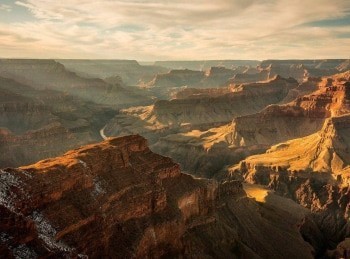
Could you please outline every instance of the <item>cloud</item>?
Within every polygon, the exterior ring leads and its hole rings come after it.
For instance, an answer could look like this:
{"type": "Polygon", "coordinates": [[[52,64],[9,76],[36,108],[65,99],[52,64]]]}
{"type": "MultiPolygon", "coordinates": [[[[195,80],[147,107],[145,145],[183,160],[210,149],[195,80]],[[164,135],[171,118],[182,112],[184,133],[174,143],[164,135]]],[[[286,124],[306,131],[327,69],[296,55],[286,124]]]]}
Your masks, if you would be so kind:
{"type": "Polygon", "coordinates": [[[9,5],[4,4],[0,4],[0,13],[2,11],[11,12],[12,10],[11,6],[9,5]]]}
{"type": "MultiPolygon", "coordinates": [[[[347,19],[350,8],[350,2],[346,0],[293,0],[216,0],[180,0],[176,1],[164,0],[102,0],[98,1],[82,0],[59,1],[43,0],[18,0],[15,4],[30,11],[35,20],[30,22],[20,22],[8,24],[0,24],[0,30],[10,26],[10,37],[5,38],[8,45],[12,40],[12,46],[19,46],[29,57],[36,46],[47,52],[41,52],[41,56],[53,56],[72,58],[135,58],[141,60],[168,59],[194,59],[243,58],[247,59],[278,58],[300,58],[342,57],[346,53],[350,53],[350,42],[348,37],[350,30],[350,25],[334,26],[334,21],[347,19]],[[333,26],[317,26],[332,21],[333,26]],[[23,42],[26,38],[36,40],[33,47],[33,41],[23,42]]],[[[2,38],[0,33],[0,56],[4,54],[2,38]]],[[[13,55],[16,51],[9,51],[6,55],[13,55]]]]}

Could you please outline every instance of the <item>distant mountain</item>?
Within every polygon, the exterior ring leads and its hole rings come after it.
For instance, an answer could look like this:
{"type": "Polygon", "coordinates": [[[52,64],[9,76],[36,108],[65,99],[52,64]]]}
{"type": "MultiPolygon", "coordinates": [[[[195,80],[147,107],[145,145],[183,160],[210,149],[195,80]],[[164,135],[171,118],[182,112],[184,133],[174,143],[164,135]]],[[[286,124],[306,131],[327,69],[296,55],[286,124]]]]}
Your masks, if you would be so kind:
{"type": "Polygon", "coordinates": [[[131,89],[127,89],[119,84],[110,84],[99,78],[86,78],[79,76],[75,73],[68,70],[62,64],[52,60],[32,60],[10,59],[2,59],[0,62],[0,76],[13,79],[23,84],[28,85],[36,89],[46,89],[59,91],[91,101],[96,103],[110,105],[116,107],[124,107],[130,105],[138,105],[147,104],[152,102],[150,97],[134,93],[131,89]]]}

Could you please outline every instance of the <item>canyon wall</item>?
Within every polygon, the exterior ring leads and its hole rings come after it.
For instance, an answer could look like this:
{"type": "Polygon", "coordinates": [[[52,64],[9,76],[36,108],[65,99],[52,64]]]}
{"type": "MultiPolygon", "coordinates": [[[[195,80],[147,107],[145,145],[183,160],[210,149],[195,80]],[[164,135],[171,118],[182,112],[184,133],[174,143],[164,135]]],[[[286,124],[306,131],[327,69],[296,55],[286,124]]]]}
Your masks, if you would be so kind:
{"type": "Polygon", "coordinates": [[[83,258],[87,257],[144,258],[204,256],[239,258],[312,258],[313,250],[302,238],[298,227],[302,219],[271,205],[261,205],[246,197],[240,181],[227,181],[218,183],[212,180],[196,179],[180,172],[179,167],[170,159],[153,153],[149,150],[145,138],[133,135],[109,140],[70,151],[61,157],[41,161],[35,164],[15,169],[9,168],[2,169],[0,173],[0,209],[1,213],[0,226],[0,253],[8,258],[19,257],[42,257],[59,258],[64,257],[83,258]]]}

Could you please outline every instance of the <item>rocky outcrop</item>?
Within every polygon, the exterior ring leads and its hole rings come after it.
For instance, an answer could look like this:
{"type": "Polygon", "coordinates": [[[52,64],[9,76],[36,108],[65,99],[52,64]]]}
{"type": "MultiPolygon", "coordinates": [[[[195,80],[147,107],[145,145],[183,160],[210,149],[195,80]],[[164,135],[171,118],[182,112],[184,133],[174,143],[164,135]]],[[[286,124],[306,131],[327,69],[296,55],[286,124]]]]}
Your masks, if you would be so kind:
{"type": "Polygon", "coordinates": [[[77,258],[87,257],[92,258],[110,257],[115,258],[129,258],[190,257],[195,255],[201,257],[286,258],[312,258],[312,249],[302,239],[297,227],[300,222],[285,211],[269,205],[261,205],[246,197],[240,182],[230,181],[219,183],[211,180],[195,179],[180,172],[179,167],[168,158],[153,153],[148,149],[146,140],[139,136],[126,136],[73,150],[60,157],[41,161],[36,164],[15,169],[7,168],[0,171],[0,209],[1,213],[0,226],[0,254],[9,258],[41,257],[60,258],[67,256],[77,258]]]}
{"type": "Polygon", "coordinates": [[[206,89],[198,88],[186,88],[176,92],[172,97],[174,98],[172,99],[199,99],[205,97],[218,97],[229,93],[233,91],[233,88],[229,87],[222,87],[218,88],[204,88],[206,89]]]}
{"type": "MultiPolygon", "coordinates": [[[[350,228],[349,224],[350,196],[349,177],[350,151],[350,114],[337,117],[333,117],[326,120],[321,131],[306,137],[285,142],[272,147],[265,154],[248,157],[237,166],[232,167],[230,171],[233,176],[241,175],[247,182],[267,185],[282,195],[292,198],[300,204],[314,211],[313,218],[322,232],[304,236],[316,249],[320,253],[325,253],[325,249],[335,249],[337,244],[350,235],[350,228]]],[[[309,224],[306,220],[302,228],[308,229],[309,224]]]]}
{"type": "Polygon", "coordinates": [[[194,85],[199,84],[200,81],[205,77],[205,73],[201,71],[197,71],[185,69],[186,70],[172,70],[167,73],[161,74],[157,74],[153,80],[151,81],[149,85],[153,87],[178,87],[188,85],[194,85]]]}
{"type": "Polygon", "coordinates": [[[73,97],[60,92],[49,90],[37,90],[29,86],[21,84],[13,80],[0,77],[0,148],[1,155],[0,160],[0,166],[17,166],[31,163],[45,158],[62,154],[68,150],[84,144],[100,140],[99,129],[103,127],[107,120],[114,116],[116,112],[112,109],[86,102],[76,97],[73,97]]]}
{"type": "Polygon", "coordinates": [[[257,82],[261,81],[265,81],[269,79],[269,74],[267,70],[262,70],[260,69],[253,72],[249,73],[250,70],[242,72],[243,73],[238,73],[228,80],[228,84],[231,85],[244,84],[257,82]]]}
{"type": "Polygon", "coordinates": [[[262,166],[280,167],[291,172],[300,170],[305,171],[311,171],[337,174],[346,168],[350,163],[350,155],[349,150],[350,144],[349,140],[350,114],[342,116],[330,118],[325,121],[322,129],[318,132],[305,137],[292,140],[272,146],[265,154],[250,157],[245,160],[245,164],[249,171],[254,169],[255,165],[262,166]]]}
{"type": "Polygon", "coordinates": [[[220,127],[212,128],[206,131],[194,130],[187,132],[167,135],[159,138],[157,142],[151,146],[152,150],[158,153],[171,157],[180,164],[183,170],[199,177],[214,178],[221,178],[223,170],[225,166],[236,163],[250,155],[261,153],[266,151],[266,147],[262,145],[251,146],[247,148],[237,147],[229,144],[229,135],[226,133],[232,130],[230,125],[225,125],[220,127]]]}
{"type": "MultiPolygon", "coordinates": [[[[149,139],[153,141],[152,135],[167,131],[167,134],[186,131],[193,129],[207,129],[231,121],[233,117],[241,115],[253,113],[260,110],[271,103],[276,103],[282,100],[290,90],[297,86],[297,82],[293,79],[285,79],[277,77],[272,80],[264,83],[257,83],[239,86],[224,94],[215,96],[205,95],[200,98],[173,99],[169,101],[165,100],[157,100],[153,106],[125,109],[108,124],[106,128],[107,135],[129,134],[133,133],[146,134],[149,139]]],[[[158,138],[159,136],[153,136],[158,138]]]]}
{"type": "Polygon", "coordinates": [[[307,111],[298,106],[280,105],[270,105],[260,112],[255,114],[237,117],[233,121],[229,132],[226,132],[228,143],[237,147],[244,147],[256,145],[261,145],[267,147],[280,142],[309,135],[321,129],[324,121],[324,117],[309,117],[307,111]]]}
{"type": "Polygon", "coordinates": [[[306,136],[316,132],[321,129],[325,119],[331,116],[341,115],[350,112],[349,100],[349,73],[337,74],[331,77],[326,77],[319,79],[310,79],[289,92],[294,92],[287,99],[293,95],[298,97],[290,103],[283,105],[272,105],[267,107],[259,113],[234,118],[232,124],[231,133],[227,133],[229,143],[235,146],[241,146],[264,145],[267,147],[287,140],[306,136]],[[317,90],[305,95],[302,93],[307,93],[315,88],[316,85],[317,90]]]}
{"type": "MultiPolygon", "coordinates": [[[[209,91],[213,91],[213,88],[222,88],[226,89],[228,85],[227,83],[229,79],[235,76],[243,71],[248,73],[253,68],[247,67],[238,67],[233,69],[229,69],[222,66],[218,67],[212,67],[207,70],[202,71],[184,69],[182,70],[170,70],[168,73],[158,74],[154,77],[154,79],[147,84],[147,88],[152,91],[155,95],[162,99],[168,99],[170,95],[170,97],[176,97],[177,93],[183,90],[187,90],[189,88],[194,89],[199,91],[208,89],[209,91]]],[[[260,80],[252,80],[248,82],[252,83],[260,80]]]]}

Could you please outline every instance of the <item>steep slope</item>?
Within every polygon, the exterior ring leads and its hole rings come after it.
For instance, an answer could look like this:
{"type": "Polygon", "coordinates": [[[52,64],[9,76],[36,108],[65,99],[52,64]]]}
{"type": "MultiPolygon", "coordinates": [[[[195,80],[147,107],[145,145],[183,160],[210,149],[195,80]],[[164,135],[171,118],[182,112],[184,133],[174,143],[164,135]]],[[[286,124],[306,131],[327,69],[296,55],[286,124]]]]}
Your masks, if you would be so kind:
{"type": "Polygon", "coordinates": [[[270,166],[275,166],[290,171],[309,171],[339,174],[346,166],[350,165],[350,114],[337,117],[333,117],[326,120],[322,129],[318,132],[303,138],[294,139],[287,142],[276,145],[270,148],[265,154],[253,156],[246,159],[245,162],[248,168],[252,168],[256,165],[269,167],[270,166]]]}
{"type": "Polygon", "coordinates": [[[167,73],[161,74],[157,74],[154,78],[149,84],[149,86],[154,87],[178,87],[188,85],[199,85],[199,82],[204,79],[205,75],[205,73],[201,71],[197,71],[185,69],[186,70],[172,70],[167,73]]]}
{"type": "MultiPolygon", "coordinates": [[[[291,99],[294,100],[286,104],[270,105],[257,113],[235,117],[231,123],[226,125],[212,128],[208,130],[183,132],[162,137],[153,147],[156,152],[170,156],[180,163],[183,169],[197,175],[209,177],[220,177],[220,171],[226,165],[233,164],[250,155],[264,152],[272,145],[285,141],[306,136],[315,133],[321,129],[326,118],[332,115],[350,113],[349,98],[349,71],[331,77],[311,78],[290,90],[286,98],[281,101],[283,103],[291,99]]],[[[199,99],[209,95],[217,96],[221,92],[234,91],[238,87],[231,86],[230,88],[210,89],[186,89],[178,93],[179,97],[183,99],[195,98],[199,99]]]]}
{"type": "Polygon", "coordinates": [[[318,89],[309,94],[303,95],[298,97],[290,103],[283,105],[276,105],[270,106],[258,113],[235,118],[232,123],[232,131],[228,135],[229,143],[238,146],[264,145],[269,146],[287,140],[309,135],[321,129],[324,121],[327,117],[345,114],[350,112],[350,71],[343,73],[334,75],[331,77],[324,77],[319,80],[313,80],[299,85],[296,89],[292,89],[292,91],[298,91],[299,94],[306,93],[314,88],[314,83],[318,89]]]}
{"type": "Polygon", "coordinates": [[[350,215],[350,176],[349,172],[350,158],[350,114],[338,117],[333,117],[326,120],[321,131],[306,137],[292,140],[273,146],[264,154],[249,157],[236,166],[232,166],[229,171],[233,178],[241,177],[251,183],[267,185],[282,195],[293,199],[314,212],[313,218],[323,233],[304,237],[322,254],[327,249],[335,249],[338,243],[342,242],[345,238],[350,236],[350,227],[349,223],[350,215]]]}
{"type": "Polygon", "coordinates": [[[274,79],[266,82],[243,85],[238,86],[228,92],[226,90],[216,96],[204,95],[199,98],[174,99],[169,101],[163,100],[156,101],[153,106],[132,108],[124,110],[109,123],[106,128],[107,135],[112,135],[138,133],[148,137],[151,141],[160,136],[154,134],[161,132],[171,133],[187,131],[191,129],[207,129],[231,121],[233,117],[253,113],[260,110],[271,103],[276,103],[284,99],[290,89],[297,87],[297,82],[293,79],[287,79],[276,77],[274,79]]]}
{"type": "Polygon", "coordinates": [[[31,163],[44,158],[61,154],[66,151],[75,147],[101,139],[98,133],[99,130],[116,112],[112,109],[90,103],[82,100],[76,97],[69,96],[60,92],[49,90],[37,90],[29,86],[21,84],[13,80],[0,77],[0,91],[1,95],[0,100],[0,151],[2,155],[0,157],[0,166],[16,166],[31,163]]]}
{"type": "Polygon", "coordinates": [[[77,74],[67,70],[63,65],[53,60],[11,59],[0,59],[0,76],[12,79],[23,84],[28,85],[40,90],[47,89],[59,91],[97,103],[112,105],[119,108],[126,107],[132,105],[142,105],[151,103],[151,99],[145,96],[139,95],[116,84],[109,84],[98,78],[84,78],[77,75],[77,74]]]}
{"type": "Polygon", "coordinates": [[[129,136],[107,140],[98,144],[86,146],[69,152],[61,157],[41,161],[36,164],[15,169],[3,169],[0,173],[0,215],[0,254],[8,258],[41,257],[60,258],[68,256],[80,258],[84,257],[95,258],[107,257],[116,258],[202,257],[257,258],[312,258],[312,248],[304,242],[298,229],[301,222],[308,213],[291,213],[268,203],[259,204],[247,198],[239,181],[228,181],[220,183],[211,180],[195,179],[180,172],[178,166],[169,159],[153,153],[148,149],[145,139],[139,136],[129,136]]]}
{"type": "Polygon", "coordinates": [[[159,138],[157,142],[151,146],[153,151],[170,157],[180,164],[182,169],[183,170],[197,176],[211,178],[220,178],[222,169],[227,165],[237,163],[241,160],[250,155],[264,152],[267,148],[263,145],[251,146],[244,148],[229,144],[230,141],[228,132],[232,130],[231,124],[218,127],[203,131],[197,130],[193,130],[186,132],[167,135],[159,138]]]}

